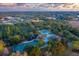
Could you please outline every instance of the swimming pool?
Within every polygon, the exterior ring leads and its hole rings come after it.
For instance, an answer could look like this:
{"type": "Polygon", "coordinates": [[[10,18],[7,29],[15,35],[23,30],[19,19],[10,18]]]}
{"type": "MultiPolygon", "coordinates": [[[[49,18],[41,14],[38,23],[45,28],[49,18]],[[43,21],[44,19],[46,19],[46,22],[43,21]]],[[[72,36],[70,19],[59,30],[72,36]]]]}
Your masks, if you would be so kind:
{"type": "MultiPolygon", "coordinates": [[[[25,47],[29,46],[33,46],[38,44],[39,40],[40,39],[34,39],[36,40],[26,41],[25,41],[17,45],[14,45],[12,48],[12,50],[16,52],[17,51],[23,52],[25,47]]],[[[47,35],[44,37],[44,41],[46,44],[49,40],[49,38],[53,38],[52,39],[56,38],[56,35],[52,33],[51,35],[50,32],[47,30],[41,30],[39,31],[41,35],[47,35]]]]}

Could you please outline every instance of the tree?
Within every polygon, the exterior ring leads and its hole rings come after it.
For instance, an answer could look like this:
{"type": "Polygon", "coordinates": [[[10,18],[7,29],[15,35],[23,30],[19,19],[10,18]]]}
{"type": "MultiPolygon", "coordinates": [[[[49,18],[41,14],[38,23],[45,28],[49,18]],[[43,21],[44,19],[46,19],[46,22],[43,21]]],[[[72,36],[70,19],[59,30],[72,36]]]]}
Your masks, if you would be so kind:
{"type": "Polygon", "coordinates": [[[35,56],[40,56],[41,55],[41,51],[39,47],[34,47],[30,53],[30,55],[35,56]]]}
{"type": "Polygon", "coordinates": [[[79,48],[79,40],[75,41],[73,41],[72,44],[72,48],[77,49],[79,48]]]}
{"type": "Polygon", "coordinates": [[[24,34],[24,38],[27,39],[28,39],[30,35],[28,34],[24,34]]]}
{"type": "Polygon", "coordinates": [[[57,41],[55,45],[52,50],[52,54],[55,55],[63,55],[65,52],[66,48],[65,47],[61,42],[62,41],[57,41]]]}
{"type": "Polygon", "coordinates": [[[4,48],[5,45],[3,41],[1,39],[0,42],[0,54],[2,54],[4,50],[5,46],[4,48]]]}
{"type": "Polygon", "coordinates": [[[48,43],[48,48],[47,46],[48,52],[50,52],[52,48],[53,48],[55,44],[55,40],[49,40],[48,43]]]}
{"type": "Polygon", "coordinates": [[[40,46],[44,45],[44,40],[43,39],[39,39],[38,44],[38,46],[40,46]]]}
{"type": "Polygon", "coordinates": [[[20,36],[18,35],[14,35],[16,36],[12,36],[11,39],[10,39],[13,44],[17,44],[17,43],[21,42],[20,36]]]}

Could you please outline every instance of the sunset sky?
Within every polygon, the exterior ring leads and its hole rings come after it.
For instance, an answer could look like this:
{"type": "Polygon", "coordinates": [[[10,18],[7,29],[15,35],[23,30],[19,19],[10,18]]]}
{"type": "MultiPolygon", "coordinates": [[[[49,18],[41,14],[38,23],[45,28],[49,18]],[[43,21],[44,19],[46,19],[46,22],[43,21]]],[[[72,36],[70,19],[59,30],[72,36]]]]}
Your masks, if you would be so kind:
{"type": "Polygon", "coordinates": [[[79,11],[79,4],[77,3],[0,3],[0,11],[79,11]]]}

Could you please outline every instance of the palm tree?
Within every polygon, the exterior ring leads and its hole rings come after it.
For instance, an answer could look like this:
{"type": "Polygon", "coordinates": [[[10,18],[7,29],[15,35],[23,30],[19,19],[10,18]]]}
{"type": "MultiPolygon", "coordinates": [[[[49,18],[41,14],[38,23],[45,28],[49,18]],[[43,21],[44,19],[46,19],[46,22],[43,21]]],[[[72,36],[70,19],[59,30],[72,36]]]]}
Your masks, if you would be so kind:
{"type": "Polygon", "coordinates": [[[64,55],[66,48],[61,42],[62,41],[57,41],[55,45],[52,50],[52,54],[55,55],[64,55]]]}
{"type": "Polygon", "coordinates": [[[34,47],[30,53],[32,56],[40,56],[41,55],[41,51],[39,47],[34,47]]]}

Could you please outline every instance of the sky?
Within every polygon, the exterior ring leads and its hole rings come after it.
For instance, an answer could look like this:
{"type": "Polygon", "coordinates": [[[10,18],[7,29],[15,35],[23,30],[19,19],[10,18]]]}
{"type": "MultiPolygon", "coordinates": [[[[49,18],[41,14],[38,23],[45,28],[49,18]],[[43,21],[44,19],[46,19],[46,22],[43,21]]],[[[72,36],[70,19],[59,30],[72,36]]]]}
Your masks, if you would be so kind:
{"type": "Polygon", "coordinates": [[[79,3],[0,3],[0,9],[1,13],[3,11],[79,11],[79,3]]]}

